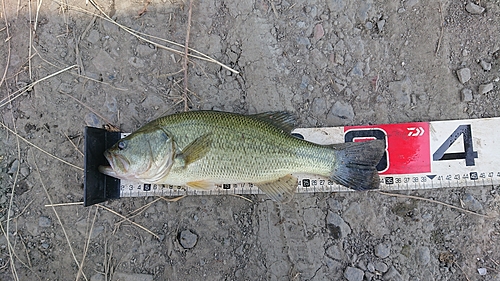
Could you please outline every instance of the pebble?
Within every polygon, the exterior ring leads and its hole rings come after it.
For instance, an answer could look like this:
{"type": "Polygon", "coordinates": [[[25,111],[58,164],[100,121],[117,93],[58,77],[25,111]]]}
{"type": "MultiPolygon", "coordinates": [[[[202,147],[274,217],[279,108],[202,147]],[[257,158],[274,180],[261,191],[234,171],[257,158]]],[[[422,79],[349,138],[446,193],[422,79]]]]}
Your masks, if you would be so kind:
{"type": "Polygon", "coordinates": [[[347,83],[346,82],[341,80],[337,78],[335,78],[333,82],[333,86],[332,86],[334,90],[337,94],[341,93],[345,88],[347,85],[347,83]]]}
{"type": "Polygon", "coordinates": [[[416,257],[417,263],[421,265],[425,265],[429,263],[430,259],[430,250],[429,248],[424,246],[425,247],[419,247],[416,252],[416,257]]]}
{"type": "Polygon", "coordinates": [[[483,69],[483,70],[487,71],[491,70],[492,65],[491,64],[491,63],[484,61],[486,60],[482,60],[481,59],[480,64],[483,69]]]}
{"type": "Polygon", "coordinates": [[[402,276],[401,275],[394,267],[395,266],[391,266],[387,272],[382,278],[385,281],[396,281],[403,280],[402,276]]]}
{"type": "Polygon", "coordinates": [[[98,273],[94,274],[94,275],[90,277],[90,281],[105,281],[104,275],[99,273],[98,273]]]}
{"type": "Polygon", "coordinates": [[[377,23],[377,27],[379,31],[382,31],[385,25],[386,22],[383,18],[381,21],[380,19],[377,23]]]}
{"type": "Polygon", "coordinates": [[[375,261],[373,264],[374,268],[379,272],[383,273],[387,272],[388,268],[387,264],[386,264],[383,262],[379,261],[375,261]]]}
{"type": "Polygon", "coordinates": [[[457,76],[460,82],[461,83],[463,84],[470,80],[471,76],[470,69],[468,68],[464,68],[457,70],[457,76]]]}
{"type": "Polygon", "coordinates": [[[347,103],[339,101],[337,101],[332,107],[327,117],[328,121],[338,123],[347,123],[352,122],[352,121],[354,117],[354,111],[351,105],[347,103]]]}
{"type": "Polygon", "coordinates": [[[198,237],[197,235],[189,230],[184,230],[180,232],[179,237],[179,242],[184,249],[190,249],[194,247],[196,245],[198,237]]]}
{"type": "Polygon", "coordinates": [[[42,217],[39,217],[39,226],[42,227],[50,227],[52,222],[50,218],[44,216],[40,216],[42,217]]]}
{"type": "Polygon", "coordinates": [[[322,25],[323,24],[317,24],[314,28],[314,34],[313,38],[317,41],[321,39],[324,35],[325,34],[324,29],[322,25]]]}
{"type": "Polygon", "coordinates": [[[361,281],[363,280],[364,272],[361,270],[357,268],[351,267],[347,267],[345,271],[344,272],[344,277],[349,281],[361,281]]]}
{"type": "Polygon", "coordinates": [[[466,8],[465,6],[466,11],[472,14],[480,14],[484,12],[485,8],[482,7],[474,3],[470,2],[468,4],[467,2],[466,8]]]}
{"type": "Polygon", "coordinates": [[[386,243],[381,243],[376,246],[375,247],[374,252],[377,257],[381,258],[385,258],[389,256],[390,255],[391,245],[386,243]]]}
{"type": "Polygon", "coordinates": [[[20,163],[17,159],[13,161],[7,173],[12,175],[16,173],[17,173],[18,168],[20,163]]]}
{"type": "Polygon", "coordinates": [[[101,123],[98,117],[93,113],[87,113],[84,118],[84,120],[87,126],[92,127],[100,127],[101,123]]]}
{"type": "Polygon", "coordinates": [[[310,40],[306,37],[298,37],[296,40],[296,42],[300,45],[310,46],[311,45],[310,40]]]}
{"type": "Polygon", "coordinates": [[[337,214],[333,212],[329,211],[326,220],[327,225],[331,232],[331,234],[335,239],[347,237],[351,232],[351,229],[347,223],[337,214]]]}
{"type": "Polygon", "coordinates": [[[114,273],[113,274],[113,280],[130,281],[153,281],[153,275],[146,274],[132,273],[126,273],[116,272],[114,273]]]}
{"type": "Polygon", "coordinates": [[[462,101],[467,102],[468,102],[472,101],[473,97],[472,90],[465,88],[461,90],[461,97],[462,101]]]}
{"type": "Polygon", "coordinates": [[[322,97],[318,98],[315,98],[312,103],[311,107],[312,111],[312,114],[315,116],[324,116],[327,110],[327,101],[322,97]]]}
{"type": "Polygon", "coordinates": [[[100,50],[96,56],[92,59],[92,63],[98,71],[103,72],[111,70],[115,64],[115,60],[103,49],[100,49],[100,50]]]}
{"type": "Polygon", "coordinates": [[[487,269],[485,268],[478,268],[478,271],[479,275],[483,276],[487,274],[487,269]]]}
{"type": "Polygon", "coordinates": [[[395,81],[389,82],[389,91],[393,93],[393,97],[396,102],[401,105],[407,105],[411,103],[411,99],[410,96],[412,91],[411,82],[409,78],[405,78],[404,80],[400,81],[395,81]]]}
{"type": "Polygon", "coordinates": [[[130,65],[131,65],[136,68],[143,68],[145,65],[145,61],[143,59],[136,57],[131,57],[128,61],[130,65]]]}
{"type": "Polygon", "coordinates": [[[462,201],[464,205],[465,208],[473,212],[478,212],[484,209],[482,205],[472,194],[466,193],[463,198],[462,201]]]}
{"type": "Polygon", "coordinates": [[[93,44],[94,44],[99,40],[100,36],[99,32],[96,30],[91,30],[89,33],[89,34],[86,39],[89,42],[93,44]]]}
{"type": "Polygon", "coordinates": [[[336,260],[341,261],[343,260],[345,256],[344,253],[341,248],[337,245],[332,245],[326,249],[326,252],[327,256],[331,258],[336,260]]]}
{"type": "Polygon", "coordinates": [[[137,46],[136,51],[139,56],[143,57],[148,56],[156,52],[156,49],[151,47],[148,45],[141,44],[137,46]]]}
{"type": "Polygon", "coordinates": [[[491,91],[492,89],[493,91],[493,83],[489,83],[487,84],[483,84],[479,86],[479,93],[484,94],[485,94],[491,91]]]}

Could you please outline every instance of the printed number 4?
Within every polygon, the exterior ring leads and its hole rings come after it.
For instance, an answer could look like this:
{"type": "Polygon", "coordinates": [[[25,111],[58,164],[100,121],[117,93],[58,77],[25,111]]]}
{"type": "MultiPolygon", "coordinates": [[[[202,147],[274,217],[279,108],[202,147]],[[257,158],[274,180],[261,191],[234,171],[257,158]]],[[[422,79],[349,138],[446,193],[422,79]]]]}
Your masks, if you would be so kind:
{"type": "Polygon", "coordinates": [[[475,166],[475,158],[478,158],[478,154],[473,148],[473,141],[472,137],[471,125],[462,125],[458,126],[456,130],[450,135],[436,151],[433,155],[433,161],[454,160],[465,159],[466,166],[475,166]],[[463,136],[464,152],[452,153],[445,153],[453,144],[460,136],[463,136]]]}

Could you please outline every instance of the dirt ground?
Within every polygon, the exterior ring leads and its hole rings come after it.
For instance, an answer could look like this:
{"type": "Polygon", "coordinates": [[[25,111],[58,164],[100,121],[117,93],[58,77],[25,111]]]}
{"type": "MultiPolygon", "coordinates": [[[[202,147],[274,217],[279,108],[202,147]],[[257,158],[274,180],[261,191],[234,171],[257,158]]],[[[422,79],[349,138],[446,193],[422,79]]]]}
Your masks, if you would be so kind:
{"type": "MultiPolygon", "coordinates": [[[[400,192],[443,202],[495,218],[486,218],[427,201],[393,197],[371,192],[297,195],[291,203],[279,205],[262,196],[248,196],[249,201],[233,196],[191,196],[174,203],[155,198],[121,199],[86,208],[81,205],[46,207],[45,204],[83,201],[83,130],[85,126],[101,127],[109,122],[127,133],[157,117],[184,110],[183,54],[189,19],[190,3],[173,0],[129,1],[97,0],[98,8],[84,1],[25,1],[3,0],[0,24],[0,71],[3,77],[0,84],[0,217],[3,234],[0,238],[0,280],[416,280],[500,280],[500,223],[497,217],[500,201],[499,186],[400,192]],[[149,232],[122,218],[111,210],[146,228],[149,232]],[[143,38],[128,32],[127,28],[141,33],[143,38]],[[180,47],[162,40],[176,41],[180,47]],[[138,214],[132,212],[146,205],[138,214]]],[[[191,56],[188,65],[188,110],[211,109],[250,114],[273,110],[287,110],[297,115],[300,127],[330,126],[443,120],[499,116],[500,36],[500,0],[488,0],[479,2],[415,0],[385,1],[313,0],[193,1],[188,46],[216,60],[219,64],[191,56]],[[462,68],[470,69],[470,74],[459,72],[462,68]]]]}

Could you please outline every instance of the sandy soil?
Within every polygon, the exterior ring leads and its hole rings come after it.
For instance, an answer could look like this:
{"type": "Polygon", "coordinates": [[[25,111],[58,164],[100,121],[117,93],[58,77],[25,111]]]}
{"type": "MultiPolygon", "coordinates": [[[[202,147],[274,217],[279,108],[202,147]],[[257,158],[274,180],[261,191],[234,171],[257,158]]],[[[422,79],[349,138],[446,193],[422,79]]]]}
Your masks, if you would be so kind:
{"type": "MultiPolygon", "coordinates": [[[[153,198],[114,200],[99,207],[66,206],[51,208],[45,204],[83,201],[82,131],[85,125],[100,127],[108,123],[128,132],[157,117],[184,110],[183,48],[164,42],[161,38],[185,44],[190,3],[172,0],[130,1],[97,1],[97,5],[116,22],[141,34],[161,47],[140,38],[104,18],[104,14],[86,1],[23,1],[3,0],[0,28],[0,73],[4,73],[0,93],[0,209],[3,234],[0,238],[0,280],[422,280],[500,280],[499,219],[473,215],[435,203],[372,193],[300,194],[289,204],[277,205],[263,196],[249,196],[250,201],[230,196],[187,197],[175,203],[153,198]],[[103,207],[127,217],[154,233],[147,232],[103,207]],[[20,139],[6,129],[17,131],[20,139]],[[175,48],[175,53],[160,46],[175,48]]],[[[309,1],[256,0],[252,1],[193,1],[189,46],[234,70],[194,57],[188,63],[189,110],[210,109],[252,114],[272,110],[289,110],[297,115],[300,127],[329,126],[442,120],[499,116],[500,1],[481,1],[477,7],[466,1],[432,1],[428,0],[384,1],[313,0],[309,1]],[[470,80],[465,73],[456,74],[462,68],[470,69],[470,80]],[[489,82],[494,88],[483,92],[489,82]]],[[[402,192],[435,200],[491,216],[497,216],[500,201],[497,186],[402,192]]]]}

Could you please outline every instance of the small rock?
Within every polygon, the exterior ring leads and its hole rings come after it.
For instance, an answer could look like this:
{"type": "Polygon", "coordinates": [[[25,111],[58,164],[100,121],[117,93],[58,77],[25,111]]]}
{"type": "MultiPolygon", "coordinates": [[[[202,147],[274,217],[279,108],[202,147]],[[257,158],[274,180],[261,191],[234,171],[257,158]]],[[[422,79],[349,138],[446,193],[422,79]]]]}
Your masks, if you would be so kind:
{"type": "Polygon", "coordinates": [[[373,263],[371,262],[370,261],[367,265],[367,270],[370,272],[375,272],[375,267],[373,263]]]}
{"type": "Polygon", "coordinates": [[[474,3],[470,2],[468,4],[467,2],[466,8],[465,6],[466,11],[472,14],[480,14],[484,12],[485,8],[482,7],[474,3]]]}
{"type": "Polygon", "coordinates": [[[373,23],[369,21],[365,23],[365,27],[370,30],[373,28],[373,23]]]}
{"type": "Polygon", "coordinates": [[[383,18],[381,21],[380,19],[377,23],[377,27],[379,31],[382,31],[385,25],[386,22],[383,18]]]}
{"type": "Polygon", "coordinates": [[[412,91],[412,85],[411,81],[408,77],[403,80],[399,81],[395,81],[389,82],[389,91],[391,92],[394,99],[397,104],[401,105],[406,105],[410,104],[411,100],[410,96],[412,91]]]}
{"type": "Polygon", "coordinates": [[[90,281],[105,281],[104,275],[99,273],[97,273],[95,274],[90,277],[90,281]]]}
{"type": "Polygon", "coordinates": [[[467,102],[468,102],[472,101],[473,97],[472,90],[465,88],[463,89],[462,89],[461,93],[461,97],[462,101],[467,102]]]}
{"type": "Polygon", "coordinates": [[[327,110],[327,101],[322,97],[318,98],[315,98],[312,103],[311,108],[313,117],[314,116],[323,116],[323,118],[327,110]]]}
{"type": "Polygon", "coordinates": [[[472,195],[468,193],[466,193],[463,198],[462,202],[463,202],[465,208],[473,212],[478,212],[484,209],[481,203],[472,195]]]}
{"type": "Polygon", "coordinates": [[[347,85],[347,83],[346,82],[341,80],[337,78],[335,78],[332,86],[335,92],[338,94],[344,90],[347,85]]]}
{"type": "Polygon", "coordinates": [[[329,211],[326,220],[327,226],[330,231],[330,234],[334,239],[343,238],[347,236],[351,233],[351,229],[347,223],[337,214],[333,212],[329,211]]]}
{"type": "Polygon", "coordinates": [[[117,273],[113,273],[113,280],[128,281],[153,281],[153,275],[146,274],[130,273],[125,273],[115,272],[117,273]]]}
{"type": "Polygon", "coordinates": [[[17,173],[19,166],[20,162],[17,159],[13,161],[7,173],[11,175],[15,174],[16,173],[17,173]]]}
{"type": "Polygon", "coordinates": [[[327,118],[329,122],[336,123],[349,123],[353,120],[354,116],[354,111],[351,105],[350,104],[339,101],[337,101],[332,107],[329,113],[327,118]]]}
{"type": "Polygon", "coordinates": [[[145,62],[144,60],[137,57],[131,57],[128,61],[133,67],[138,68],[143,68],[145,66],[145,62]]]}
{"type": "Polygon", "coordinates": [[[156,52],[156,49],[147,45],[141,44],[137,46],[136,51],[139,56],[143,57],[148,56],[156,52]]]}
{"type": "Polygon", "coordinates": [[[345,258],[344,252],[343,251],[339,245],[332,245],[326,249],[326,255],[331,258],[336,260],[341,261],[345,258]]]}
{"type": "Polygon", "coordinates": [[[491,63],[484,61],[486,60],[482,60],[481,59],[480,64],[483,69],[483,70],[487,71],[491,70],[492,65],[491,64],[491,63]]]}
{"type": "Polygon", "coordinates": [[[70,84],[66,83],[62,83],[57,87],[58,92],[65,94],[70,94],[73,90],[74,86],[70,84]]]}
{"type": "Polygon", "coordinates": [[[485,94],[491,91],[492,89],[493,91],[493,83],[489,83],[487,84],[483,84],[479,86],[479,93],[484,94],[485,94]]]}
{"type": "Polygon", "coordinates": [[[403,280],[402,276],[401,275],[394,267],[395,266],[391,266],[388,271],[382,278],[385,281],[396,281],[403,280]]]}
{"type": "Polygon", "coordinates": [[[383,262],[379,261],[375,261],[373,266],[374,266],[375,269],[379,272],[383,273],[387,272],[388,268],[388,266],[383,262]]]}
{"type": "Polygon", "coordinates": [[[108,94],[106,94],[105,102],[104,104],[110,112],[115,113],[118,111],[117,101],[114,95],[108,94]]]}
{"type": "Polygon", "coordinates": [[[89,34],[86,39],[89,42],[93,44],[94,44],[99,40],[100,36],[99,32],[96,30],[91,30],[89,33],[89,34]]]}
{"type": "Polygon", "coordinates": [[[300,45],[310,46],[311,45],[310,40],[306,37],[298,37],[296,40],[296,42],[300,45]]]}
{"type": "Polygon", "coordinates": [[[42,227],[50,227],[51,225],[51,219],[47,217],[43,216],[42,215],[39,219],[39,226],[42,227]]]}
{"type": "Polygon", "coordinates": [[[182,231],[181,231],[178,238],[181,245],[184,249],[190,249],[194,247],[196,245],[198,237],[197,235],[189,230],[184,230],[182,231]]]}
{"type": "Polygon", "coordinates": [[[416,252],[416,259],[417,263],[421,265],[425,265],[429,263],[430,259],[430,249],[427,247],[419,247],[416,252]]]}
{"type": "Polygon", "coordinates": [[[478,268],[478,271],[479,275],[483,276],[487,274],[487,269],[485,268],[478,268]]]}
{"type": "Polygon", "coordinates": [[[314,28],[314,37],[313,37],[315,41],[317,41],[321,39],[324,35],[324,29],[322,25],[323,24],[317,24],[314,28]]]}
{"type": "Polygon", "coordinates": [[[357,268],[351,267],[347,267],[345,271],[344,272],[344,276],[347,280],[352,281],[361,281],[363,280],[364,272],[361,270],[357,268]]]}
{"type": "Polygon", "coordinates": [[[380,258],[385,258],[389,256],[390,255],[391,245],[386,243],[381,243],[377,245],[374,250],[375,255],[380,258]]]}
{"type": "Polygon", "coordinates": [[[470,80],[471,76],[470,69],[468,68],[464,68],[457,70],[457,75],[460,82],[461,83],[463,84],[470,80]]]}
{"type": "Polygon", "coordinates": [[[90,112],[85,115],[84,120],[87,126],[92,127],[97,127],[95,128],[101,127],[101,123],[99,118],[93,113],[90,112]]]}
{"type": "Polygon", "coordinates": [[[93,65],[94,65],[97,70],[103,72],[111,70],[115,64],[115,60],[103,49],[100,49],[98,53],[92,60],[93,65]]]}

